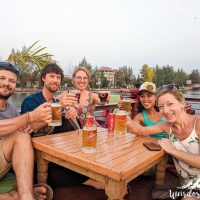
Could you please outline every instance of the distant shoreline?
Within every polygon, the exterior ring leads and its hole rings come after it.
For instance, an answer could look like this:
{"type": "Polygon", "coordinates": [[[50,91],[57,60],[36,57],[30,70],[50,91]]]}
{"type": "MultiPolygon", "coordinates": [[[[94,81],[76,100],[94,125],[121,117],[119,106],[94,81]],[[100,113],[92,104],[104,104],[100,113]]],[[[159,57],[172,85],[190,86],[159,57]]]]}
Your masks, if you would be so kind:
{"type": "MultiPolygon", "coordinates": [[[[16,91],[15,89],[15,93],[34,93],[42,90],[40,89],[24,89],[26,90],[21,89],[17,89],[16,91]]],[[[179,88],[180,91],[188,91],[192,90],[192,87],[187,87],[183,88],[179,88]]],[[[112,90],[116,90],[114,89],[101,89],[104,90],[108,90],[112,92],[112,90]]],[[[100,90],[98,89],[93,89],[90,91],[95,91],[93,92],[100,90]]],[[[62,92],[66,90],[60,90],[57,92],[62,92]]]]}

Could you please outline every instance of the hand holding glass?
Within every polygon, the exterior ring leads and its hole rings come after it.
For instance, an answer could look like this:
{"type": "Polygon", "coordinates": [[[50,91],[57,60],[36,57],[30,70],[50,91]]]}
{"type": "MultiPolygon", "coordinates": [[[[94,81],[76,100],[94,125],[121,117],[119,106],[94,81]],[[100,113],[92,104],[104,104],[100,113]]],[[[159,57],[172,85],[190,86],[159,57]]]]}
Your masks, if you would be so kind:
{"type": "Polygon", "coordinates": [[[76,98],[78,99],[78,103],[79,103],[81,94],[80,90],[69,90],[69,92],[75,94],[76,98]]]}

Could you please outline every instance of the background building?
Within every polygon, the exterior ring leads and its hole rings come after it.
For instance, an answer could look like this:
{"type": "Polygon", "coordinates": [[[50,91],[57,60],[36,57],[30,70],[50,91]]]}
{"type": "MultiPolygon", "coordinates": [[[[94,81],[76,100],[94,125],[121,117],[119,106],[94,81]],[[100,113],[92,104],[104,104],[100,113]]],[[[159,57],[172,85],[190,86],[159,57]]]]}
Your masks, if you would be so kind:
{"type": "Polygon", "coordinates": [[[115,82],[115,75],[116,69],[113,69],[109,67],[102,66],[102,68],[101,66],[99,70],[98,68],[98,81],[97,85],[98,85],[103,88],[114,88],[115,82]]]}

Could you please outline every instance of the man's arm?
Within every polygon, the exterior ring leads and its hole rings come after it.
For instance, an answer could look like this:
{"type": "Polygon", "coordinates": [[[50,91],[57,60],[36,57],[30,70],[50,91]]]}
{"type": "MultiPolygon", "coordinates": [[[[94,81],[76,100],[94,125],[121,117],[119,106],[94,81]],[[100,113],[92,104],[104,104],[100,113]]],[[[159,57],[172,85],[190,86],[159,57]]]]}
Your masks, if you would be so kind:
{"type": "Polygon", "coordinates": [[[26,113],[26,114],[10,119],[0,120],[0,136],[4,136],[16,131],[17,130],[22,128],[28,124],[29,116],[27,116],[31,114],[26,113]]]}
{"type": "MultiPolygon", "coordinates": [[[[24,99],[21,105],[21,112],[22,114],[33,111],[35,109],[41,105],[41,104],[45,102],[43,101],[37,96],[29,96],[29,97],[24,99]]],[[[31,125],[32,128],[35,133],[42,128],[47,126],[47,123],[43,122],[32,122],[31,125]]]]}
{"type": "Polygon", "coordinates": [[[19,129],[23,128],[28,124],[35,122],[45,123],[49,123],[50,122],[52,117],[50,104],[49,103],[45,103],[43,104],[31,112],[29,112],[27,113],[11,119],[0,120],[0,136],[4,136],[14,132],[19,129]]]}

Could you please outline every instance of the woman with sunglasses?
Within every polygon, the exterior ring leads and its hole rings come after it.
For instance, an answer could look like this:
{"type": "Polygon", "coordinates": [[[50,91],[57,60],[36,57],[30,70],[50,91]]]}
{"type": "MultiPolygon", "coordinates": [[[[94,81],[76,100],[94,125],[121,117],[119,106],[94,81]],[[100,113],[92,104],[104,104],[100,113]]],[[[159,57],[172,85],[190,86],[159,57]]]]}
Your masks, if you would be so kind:
{"type": "MultiPolygon", "coordinates": [[[[152,126],[166,121],[164,117],[162,117],[156,104],[156,87],[154,83],[150,82],[145,82],[140,86],[138,94],[139,95],[138,98],[139,99],[138,106],[139,113],[134,117],[134,121],[139,123],[140,125],[145,126],[152,126]]],[[[150,136],[152,137],[160,139],[161,138],[166,138],[168,134],[164,133],[160,132],[160,133],[152,135],[150,136]]],[[[122,101],[120,100],[119,104],[118,102],[118,107],[122,107],[122,101]]]]}
{"type": "MultiPolygon", "coordinates": [[[[168,121],[152,126],[148,127],[144,127],[137,123],[129,119],[128,124],[129,131],[136,134],[141,135],[147,135],[165,132],[169,134],[169,139],[163,138],[158,142],[163,149],[169,154],[172,155],[177,171],[182,179],[182,184],[185,185],[187,184],[192,185],[197,184],[197,187],[200,187],[200,130],[200,117],[195,115],[190,115],[185,112],[185,100],[183,94],[172,84],[160,87],[157,91],[157,95],[158,107],[161,113],[166,119],[168,121]]],[[[199,192],[200,188],[197,188],[199,192]]],[[[197,197],[193,197],[194,199],[197,197]]]]}

